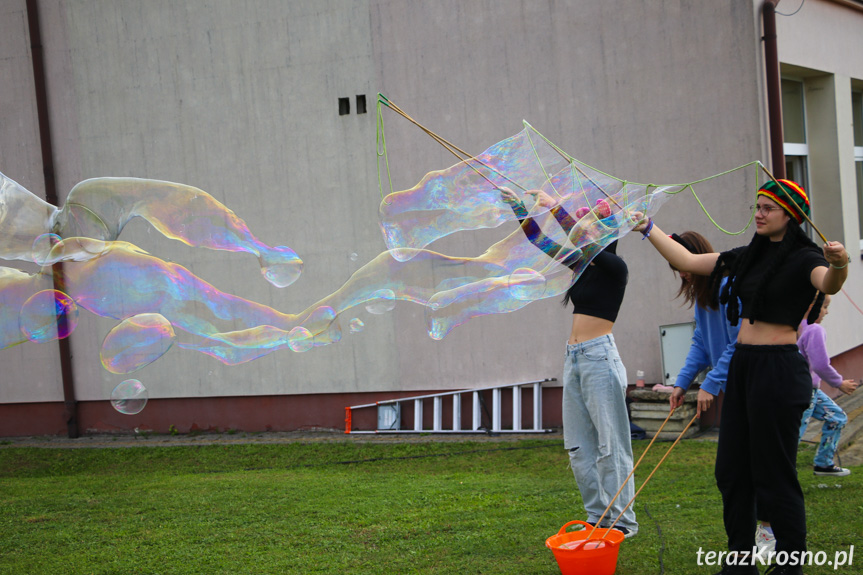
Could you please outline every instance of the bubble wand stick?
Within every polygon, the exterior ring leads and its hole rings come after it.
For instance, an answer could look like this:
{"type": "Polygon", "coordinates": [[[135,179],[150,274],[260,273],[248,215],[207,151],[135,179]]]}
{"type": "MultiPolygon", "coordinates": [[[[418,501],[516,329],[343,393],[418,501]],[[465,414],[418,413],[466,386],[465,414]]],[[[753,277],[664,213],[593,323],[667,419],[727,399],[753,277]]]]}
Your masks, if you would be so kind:
{"type": "Polygon", "coordinates": [[[666,425],[677,408],[675,407],[669,411],[669,414],[656,432],[645,450],[628,475],[623,482],[594,526],[594,528],[589,535],[590,536],[606,515],[626,484],[632,476],[658,437],[665,425],[666,425]]]}

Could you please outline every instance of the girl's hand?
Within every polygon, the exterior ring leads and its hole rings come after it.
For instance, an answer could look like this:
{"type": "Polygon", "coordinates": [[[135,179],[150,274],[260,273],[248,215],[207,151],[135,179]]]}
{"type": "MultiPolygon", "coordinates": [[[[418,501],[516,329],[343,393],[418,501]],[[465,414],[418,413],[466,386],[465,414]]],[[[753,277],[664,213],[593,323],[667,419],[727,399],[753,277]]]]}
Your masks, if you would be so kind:
{"type": "Polygon", "coordinates": [[[554,198],[547,193],[543,191],[538,189],[532,190],[527,190],[524,195],[530,195],[534,196],[537,204],[541,207],[551,208],[558,204],[558,200],[554,198]]]}
{"type": "Polygon", "coordinates": [[[823,245],[823,251],[826,261],[835,267],[841,268],[846,266],[850,260],[848,254],[843,245],[840,242],[830,241],[823,245]]]}
{"type": "Polygon", "coordinates": [[[511,205],[517,205],[521,203],[521,201],[517,195],[510,188],[504,187],[500,187],[499,190],[501,195],[501,199],[505,202],[511,205]]]}
{"type": "Polygon", "coordinates": [[[643,232],[646,228],[649,222],[649,218],[645,217],[645,215],[641,212],[633,212],[630,217],[631,221],[635,222],[635,226],[631,229],[636,232],[643,232]]]}
{"type": "Polygon", "coordinates": [[[704,413],[709,409],[713,402],[714,396],[708,392],[702,389],[699,389],[697,397],[697,415],[700,419],[700,415],[704,413]]]}
{"type": "Polygon", "coordinates": [[[672,410],[682,406],[684,402],[684,396],[686,392],[680,387],[675,386],[669,398],[670,408],[672,410]]]}
{"type": "Polygon", "coordinates": [[[858,382],[850,379],[845,379],[842,383],[838,389],[847,395],[849,395],[855,391],[858,386],[858,382]]]}

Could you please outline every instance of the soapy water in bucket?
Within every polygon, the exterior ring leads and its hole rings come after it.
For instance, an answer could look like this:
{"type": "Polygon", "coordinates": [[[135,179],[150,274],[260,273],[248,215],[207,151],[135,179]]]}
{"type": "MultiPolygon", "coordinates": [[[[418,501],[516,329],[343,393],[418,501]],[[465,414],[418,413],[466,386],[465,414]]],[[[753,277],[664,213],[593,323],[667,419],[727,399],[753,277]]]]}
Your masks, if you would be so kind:
{"type": "Polygon", "coordinates": [[[565,549],[581,549],[586,551],[605,547],[605,542],[602,540],[590,540],[583,543],[583,545],[581,541],[572,541],[561,544],[558,548],[565,549]]]}

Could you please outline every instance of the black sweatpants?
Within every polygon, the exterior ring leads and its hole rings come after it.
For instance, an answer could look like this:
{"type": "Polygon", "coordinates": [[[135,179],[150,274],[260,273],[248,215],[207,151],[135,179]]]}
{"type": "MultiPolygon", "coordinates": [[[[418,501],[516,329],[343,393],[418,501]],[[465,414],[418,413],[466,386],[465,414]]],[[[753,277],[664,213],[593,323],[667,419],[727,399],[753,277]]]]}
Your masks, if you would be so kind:
{"type": "Polygon", "coordinates": [[[776,540],[776,551],[805,551],[806,535],[804,497],[795,471],[801,418],[811,399],[812,383],[808,366],[795,345],[747,345],[738,343],[730,364],[721,420],[715,475],[723,500],[723,515],[730,551],[752,551],[756,523],[755,500],[771,522],[776,540]]]}

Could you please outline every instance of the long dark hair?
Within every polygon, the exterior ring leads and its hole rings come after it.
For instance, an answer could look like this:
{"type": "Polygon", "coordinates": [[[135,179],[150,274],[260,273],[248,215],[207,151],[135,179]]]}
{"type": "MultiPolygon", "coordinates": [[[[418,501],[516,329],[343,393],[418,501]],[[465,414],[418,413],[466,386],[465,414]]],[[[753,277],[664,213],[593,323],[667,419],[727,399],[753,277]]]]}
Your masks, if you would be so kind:
{"type": "MultiPolygon", "coordinates": [[[[691,308],[695,303],[703,308],[716,311],[719,307],[717,295],[712,288],[710,278],[700,275],[690,274],[690,280],[681,279],[681,285],[675,298],[682,296],[687,307],[691,308]]],[[[709,241],[700,234],[694,231],[686,231],[677,236],[675,233],[672,237],[694,254],[713,253],[713,248],[709,241]]],[[[676,272],[680,272],[670,264],[668,265],[676,272]]]]}
{"type": "MultiPolygon", "coordinates": [[[[709,284],[713,293],[718,293],[722,277],[731,276],[719,295],[719,301],[723,304],[727,304],[727,317],[732,326],[737,326],[740,316],[740,308],[738,301],[741,284],[760,254],[769,246],[770,238],[756,233],[747,248],[741,253],[724,252],[719,257],[715,267],[709,278],[709,284]]],[[[774,258],[768,263],[764,274],[755,288],[749,321],[753,324],[764,297],[764,286],[768,279],[774,276],[776,271],[792,252],[807,246],[818,247],[806,234],[794,218],[789,218],[784,236],[780,242],[774,258]]],[[[819,315],[825,294],[819,292],[806,319],[811,324],[819,315]]]]}

